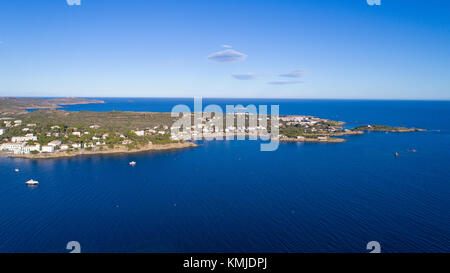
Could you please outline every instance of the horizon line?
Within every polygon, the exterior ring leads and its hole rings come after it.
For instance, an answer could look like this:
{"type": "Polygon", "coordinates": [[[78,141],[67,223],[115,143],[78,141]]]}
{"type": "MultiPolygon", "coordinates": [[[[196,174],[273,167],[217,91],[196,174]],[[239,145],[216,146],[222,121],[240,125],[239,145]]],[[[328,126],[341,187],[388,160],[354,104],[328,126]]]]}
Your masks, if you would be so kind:
{"type": "Polygon", "coordinates": [[[450,98],[439,99],[433,98],[428,99],[422,98],[364,98],[311,98],[289,97],[220,97],[198,96],[178,97],[152,96],[148,97],[140,96],[132,96],[128,97],[124,96],[6,96],[0,95],[0,98],[41,98],[45,99],[50,98],[84,98],[88,99],[111,98],[115,98],[146,99],[152,99],[150,98],[159,99],[192,99],[196,98],[209,99],[259,99],[268,100],[272,99],[279,100],[352,100],[375,101],[450,101],[450,98]]]}

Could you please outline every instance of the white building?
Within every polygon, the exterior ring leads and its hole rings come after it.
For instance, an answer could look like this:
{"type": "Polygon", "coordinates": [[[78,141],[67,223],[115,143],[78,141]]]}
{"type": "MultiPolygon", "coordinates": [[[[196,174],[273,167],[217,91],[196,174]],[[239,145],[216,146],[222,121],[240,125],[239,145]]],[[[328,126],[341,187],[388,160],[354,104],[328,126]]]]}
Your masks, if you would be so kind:
{"type": "Polygon", "coordinates": [[[34,145],[27,145],[23,147],[23,153],[25,154],[29,154],[31,152],[35,151],[39,152],[40,150],[40,144],[36,144],[34,145]]]}
{"type": "Polygon", "coordinates": [[[52,146],[55,147],[60,146],[62,142],[58,140],[55,140],[50,142],[49,141],[48,146],[52,146]]]}
{"type": "Polygon", "coordinates": [[[42,152],[46,153],[50,153],[54,152],[54,146],[51,146],[47,145],[42,147],[42,152]]]}
{"type": "Polygon", "coordinates": [[[81,132],[72,132],[72,136],[73,135],[80,137],[81,137],[81,132]]]}
{"type": "Polygon", "coordinates": [[[0,150],[12,151],[15,154],[22,154],[23,152],[24,144],[22,143],[4,143],[0,146],[0,150]]]}
{"type": "Polygon", "coordinates": [[[15,143],[31,141],[37,141],[38,138],[32,134],[27,134],[26,136],[12,137],[11,141],[15,143]]]}
{"type": "Polygon", "coordinates": [[[138,136],[144,136],[145,135],[145,131],[141,130],[139,131],[135,131],[135,134],[138,136]]]}
{"type": "Polygon", "coordinates": [[[0,135],[3,135],[5,133],[5,129],[0,129],[0,135]]]}
{"type": "Polygon", "coordinates": [[[75,143],[71,145],[73,146],[71,147],[76,148],[81,148],[81,144],[77,143],[75,143]]]}
{"type": "Polygon", "coordinates": [[[64,144],[60,146],[60,149],[63,150],[68,150],[69,149],[69,145],[65,144],[64,144]]]}

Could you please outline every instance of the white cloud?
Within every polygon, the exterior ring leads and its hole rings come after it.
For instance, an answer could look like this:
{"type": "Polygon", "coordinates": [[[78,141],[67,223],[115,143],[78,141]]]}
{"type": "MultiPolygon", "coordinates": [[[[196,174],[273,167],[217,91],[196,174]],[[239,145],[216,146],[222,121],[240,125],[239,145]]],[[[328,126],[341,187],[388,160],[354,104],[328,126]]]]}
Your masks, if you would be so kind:
{"type": "Polygon", "coordinates": [[[225,48],[229,49],[233,47],[230,45],[225,44],[221,46],[224,48],[225,48]]]}
{"type": "Polygon", "coordinates": [[[242,61],[246,59],[247,55],[236,51],[232,49],[228,49],[226,50],[217,52],[212,54],[207,57],[210,60],[220,62],[233,62],[242,61]]]}

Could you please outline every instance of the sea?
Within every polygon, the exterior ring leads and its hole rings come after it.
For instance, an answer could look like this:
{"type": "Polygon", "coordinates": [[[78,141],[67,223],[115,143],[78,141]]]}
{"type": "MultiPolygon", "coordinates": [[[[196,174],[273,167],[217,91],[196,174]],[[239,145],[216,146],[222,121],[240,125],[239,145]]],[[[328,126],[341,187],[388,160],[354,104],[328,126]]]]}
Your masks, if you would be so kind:
{"type": "MultiPolygon", "coordinates": [[[[66,245],[72,241],[78,242],[82,252],[278,252],[286,253],[321,252],[369,252],[366,245],[372,241],[378,242],[382,252],[450,252],[450,101],[329,100],[281,99],[205,99],[202,105],[217,104],[225,109],[225,105],[279,105],[280,115],[298,114],[345,121],[347,129],[364,124],[376,124],[422,128],[427,132],[397,133],[374,132],[348,137],[346,143],[281,143],[276,151],[261,151],[260,146],[264,141],[215,140],[198,142],[198,147],[190,149],[115,155],[95,155],[71,158],[39,160],[0,158],[0,252],[70,252],[66,245]],[[39,180],[39,187],[29,187],[24,184],[29,179],[39,180]],[[137,161],[136,167],[128,165],[129,161],[137,161]]],[[[73,105],[62,108],[68,111],[137,111],[170,112],[176,104],[185,104],[193,109],[193,98],[97,98],[104,100],[106,104],[73,105]]]]}

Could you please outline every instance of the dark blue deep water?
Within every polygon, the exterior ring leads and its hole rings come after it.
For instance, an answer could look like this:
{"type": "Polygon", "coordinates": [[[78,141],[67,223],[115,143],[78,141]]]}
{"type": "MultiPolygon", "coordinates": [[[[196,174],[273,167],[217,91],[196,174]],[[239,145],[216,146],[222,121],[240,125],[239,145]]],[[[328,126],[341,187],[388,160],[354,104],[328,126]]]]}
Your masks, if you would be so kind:
{"type": "MultiPolygon", "coordinates": [[[[360,136],[348,137],[349,142],[338,144],[308,144],[286,143],[273,152],[260,152],[258,141],[218,141],[204,142],[197,148],[185,150],[109,156],[96,156],[51,160],[33,160],[0,158],[0,252],[67,252],[66,245],[68,241],[79,241],[83,252],[367,252],[366,243],[374,240],[380,242],[382,252],[450,252],[450,101],[389,101],[206,99],[203,104],[279,104],[281,114],[306,114],[346,121],[349,127],[369,123],[426,128],[427,132],[403,133],[370,133],[360,136]],[[23,183],[31,178],[41,181],[37,188],[29,188],[23,183]],[[128,162],[134,160],[138,164],[130,168],[128,162]],[[20,168],[21,172],[15,173],[13,168],[20,168]],[[401,153],[397,158],[392,155],[396,152],[401,153]],[[415,148],[415,154],[406,151],[415,148]]],[[[99,111],[122,110],[169,112],[174,105],[180,103],[192,104],[192,99],[131,99],[106,99],[106,104],[69,106],[64,109],[72,111],[85,110],[99,111]]]]}

